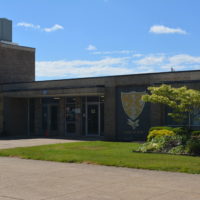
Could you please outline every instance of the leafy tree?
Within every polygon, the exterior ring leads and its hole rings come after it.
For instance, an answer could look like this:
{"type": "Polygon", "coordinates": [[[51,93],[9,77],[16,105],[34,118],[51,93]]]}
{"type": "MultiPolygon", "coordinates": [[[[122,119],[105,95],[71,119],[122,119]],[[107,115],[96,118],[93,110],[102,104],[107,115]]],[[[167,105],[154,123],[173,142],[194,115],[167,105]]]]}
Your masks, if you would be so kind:
{"type": "Polygon", "coordinates": [[[187,87],[174,88],[169,85],[164,84],[158,87],[147,87],[150,92],[150,94],[144,95],[142,96],[142,100],[146,102],[157,103],[163,104],[168,106],[168,107],[172,108],[172,112],[168,113],[168,115],[175,120],[173,121],[180,122],[188,118],[189,122],[189,126],[190,128],[191,121],[191,117],[195,117],[195,111],[200,109],[200,91],[192,89],[188,89],[187,87]]]}

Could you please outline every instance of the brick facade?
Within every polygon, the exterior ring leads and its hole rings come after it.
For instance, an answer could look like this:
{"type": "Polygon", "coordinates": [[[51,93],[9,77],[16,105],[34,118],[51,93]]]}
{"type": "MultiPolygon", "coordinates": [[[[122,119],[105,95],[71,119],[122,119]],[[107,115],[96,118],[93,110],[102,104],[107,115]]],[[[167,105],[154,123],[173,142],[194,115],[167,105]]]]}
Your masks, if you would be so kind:
{"type": "MultiPolygon", "coordinates": [[[[200,70],[192,71],[174,72],[139,74],[118,76],[114,76],[90,78],[71,79],[50,81],[35,81],[35,49],[13,45],[4,44],[0,43],[0,115],[0,131],[1,135],[14,136],[12,135],[37,136],[45,136],[44,123],[43,119],[44,117],[43,105],[42,101],[46,98],[59,98],[56,110],[58,122],[58,130],[51,135],[66,136],[66,97],[76,97],[76,110],[78,110],[75,116],[76,133],[73,135],[77,137],[86,136],[85,130],[87,130],[84,123],[83,115],[86,115],[84,109],[88,109],[84,106],[83,98],[94,96],[100,97],[104,97],[104,122],[104,138],[114,140],[118,139],[119,129],[118,131],[119,119],[119,103],[116,99],[120,99],[119,96],[118,87],[125,91],[127,87],[133,89],[129,91],[145,90],[149,85],[158,85],[163,83],[167,83],[176,86],[187,85],[189,88],[200,89],[200,70]],[[31,134],[29,128],[30,124],[30,111],[29,104],[31,99],[34,100],[34,128],[34,132],[31,134]]],[[[147,126],[165,125],[165,110],[163,106],[151,104],[146,109],[146,113],[142,113],[148,116],[147,126]]],[[[138,129],[139,130],[132,130],[133,134],[135,133],[140,134],[142,130],[138,129]]]]}

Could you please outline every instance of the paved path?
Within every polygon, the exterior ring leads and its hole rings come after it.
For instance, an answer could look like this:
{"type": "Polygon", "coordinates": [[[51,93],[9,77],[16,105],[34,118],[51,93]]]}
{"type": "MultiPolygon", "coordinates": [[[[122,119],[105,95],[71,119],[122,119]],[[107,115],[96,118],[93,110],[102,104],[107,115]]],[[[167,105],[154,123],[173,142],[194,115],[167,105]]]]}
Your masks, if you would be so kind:
{"type": "Polygon", "coordinates": [[[94,165],[61,163],[42,161],[26,160],[14,158],[6,158],[0,157],[0,200],[81,200],[200,200],[200,175],[195,175],[179,173],[160,172],[156,171],[142,170],[123,168],[110,167],[94,165]]]}
{"type": "Polygon", "coordinates": [[[77,142],[82,140],[76,140],[62,139],[46,138],[29,138],[27,139],[0,139],[0,149],[11,148],[18,147],[22,147],[35,146],[49,144],[63,143],[72,142],[77,142]]]}

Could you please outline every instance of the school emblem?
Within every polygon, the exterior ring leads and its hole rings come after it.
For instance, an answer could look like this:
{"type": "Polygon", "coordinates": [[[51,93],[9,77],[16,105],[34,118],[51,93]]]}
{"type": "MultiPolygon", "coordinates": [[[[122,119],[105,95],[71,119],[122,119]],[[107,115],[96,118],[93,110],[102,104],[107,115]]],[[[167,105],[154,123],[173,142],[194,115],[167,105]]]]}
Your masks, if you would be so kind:
{"type": "Polygon", "coordinates": [[[133,91],[131,92],[121,92],[121,100],[123,108],[124,111],[129,118],[128,119],[127,124],[131,126],[133,129],[133,130],[137,128],[139,125],[139,120],[138,118],[142,112],[145,104],[145,102],[141,100],[142,95],[144,95],[146,94],[145,90],[144,92],[139,92],[133,91]]]}

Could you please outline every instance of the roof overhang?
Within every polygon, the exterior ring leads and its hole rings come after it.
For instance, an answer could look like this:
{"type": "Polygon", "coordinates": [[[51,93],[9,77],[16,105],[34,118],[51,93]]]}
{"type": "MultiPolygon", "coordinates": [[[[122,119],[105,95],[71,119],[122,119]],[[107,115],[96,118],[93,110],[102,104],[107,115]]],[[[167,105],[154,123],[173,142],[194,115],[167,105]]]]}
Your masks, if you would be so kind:
{"type": "Polygon", "coordinates": [[[5,91],[2,93],[4,97],[8,97],[25,98],[44,97],[52,97],[59,96],[57,97],[66,96],[89,96],[104,95],[105,91],[105,88],[103,87],[91,87],[87,88],[76,88],[58,89],[53,89],[27,90],[21,90],[9,91],[5,91]]]}

